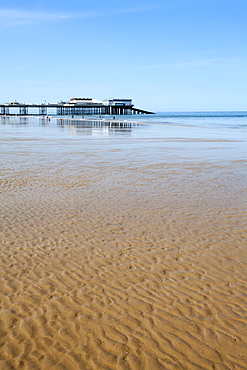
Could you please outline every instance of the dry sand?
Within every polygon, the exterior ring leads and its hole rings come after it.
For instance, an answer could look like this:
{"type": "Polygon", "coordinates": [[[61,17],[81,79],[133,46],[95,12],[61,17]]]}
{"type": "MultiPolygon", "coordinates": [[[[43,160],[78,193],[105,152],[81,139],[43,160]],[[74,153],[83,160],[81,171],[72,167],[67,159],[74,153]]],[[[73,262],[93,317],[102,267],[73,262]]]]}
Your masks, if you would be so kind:
{"type": "Polygon", "coordinates": [[[63,370],[92,369],[216,369],[247,369],[246,221],[245,217],[244,176],[236,171],[236,166],[242,167],[242,163],[208,162],[199,160],[184,162],[177,160],[144,160],[144,152],[114,162],[118,149],[107,148],[105,158],[96,147],[87,154],[70,151],[68,156],[47,158],[48,154],[37,155],[24,145],[20,147],[15,163],[4,168],[1,183],[2,199],[1,239],[0,324],[0,369],[59,369],[63,370]]]}

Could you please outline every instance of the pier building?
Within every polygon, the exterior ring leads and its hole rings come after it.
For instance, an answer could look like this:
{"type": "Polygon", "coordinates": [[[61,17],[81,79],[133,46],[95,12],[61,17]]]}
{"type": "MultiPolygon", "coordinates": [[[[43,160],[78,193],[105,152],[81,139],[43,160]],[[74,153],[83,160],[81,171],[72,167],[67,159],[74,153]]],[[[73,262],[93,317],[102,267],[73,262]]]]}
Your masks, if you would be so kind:
{"type": "Polygon", "coordinates": [[[80,98],[76,97],[78,98],[70,98],[69,104],[86,105],[101,105],[104,103],[101,101],[96,99],[90,98],[80,98]]]}
{"type": "Polygon", "coordinates": [[[111,106],[128,106],[133,107],[134,105],[132,103],[132,99],[115,99],[111,98],[113,99],[105,99],[103,102],[104,105],[111,106]]]}

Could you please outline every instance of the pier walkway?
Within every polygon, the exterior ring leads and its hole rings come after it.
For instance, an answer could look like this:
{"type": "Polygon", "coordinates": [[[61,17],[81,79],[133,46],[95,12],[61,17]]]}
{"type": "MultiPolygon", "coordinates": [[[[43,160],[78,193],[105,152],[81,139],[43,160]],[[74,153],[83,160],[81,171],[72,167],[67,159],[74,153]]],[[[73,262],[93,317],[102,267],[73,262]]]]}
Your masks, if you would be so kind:
{"type": "Polygon", "coordinates": [[[0,104],[0,115],[63,115],[61,116],[68,115],[121,115],[144,114],[155,114],[152,112],[136,108],[132,105],[128,106],[125,105],[121,106],[114,105],[94,104],[87,105],[83,104],[65,104],[61,103],[53,104],[50,103],[46,104],[23,104],[16,102],[18,103],[12,103],[0,104]]]}

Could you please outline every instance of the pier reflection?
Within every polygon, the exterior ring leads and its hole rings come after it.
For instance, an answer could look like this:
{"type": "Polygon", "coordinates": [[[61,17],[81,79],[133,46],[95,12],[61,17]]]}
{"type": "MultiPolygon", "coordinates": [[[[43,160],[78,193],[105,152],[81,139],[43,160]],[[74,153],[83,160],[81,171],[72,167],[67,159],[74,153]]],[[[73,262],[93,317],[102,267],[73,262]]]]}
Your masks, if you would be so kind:
{"type": "Polygon", "coordinates": [[[15,116],[13,120],[13,117],[9,116],[3,116],[1,117],[0,118],[0,123],[6,125],[28,125],[28,117],[18,117],[18,119],[17,120],[15,116]]]}
{"type": "Polygon", "coordinates": [[[50,118],[48,117],[40,117],[39,120],[39,125],[44,126],[48,125],[50,121],[50,118]]]}
{"type": "Polygon", "coordinates": [[[90,120],[84,119],[80,120],[74,119],[58,118],[60,119],[56,119],[57,125],[62,128],[70,128],[74,133],[79,134],[93,134],[102,132],[104,135],[118,133],[127,135],[131,133],[133,127],[137,128],[139,125],[135,123],[127,121],[119,121],[114,119],[114,118],[107,120],[102,119],[98,120],[90,120]]]}
{"type": "Polygon", "coordinates": [[[67,130],[74,135],[83,135],[92,136],[101,135],[105,136],[110,135],[123,135],[127,136],[131,135],[132,131],[144,126],[136,122],[116,119],[115,117],[109,117],[108,119],[102,118],[94,118],[90,119],[80,118],[69,118],[61,117],[57,118],[50,116],[31,117],[9,116],[0,116],[0,124],[14,126],[28,126],[34,129],[39,127],[58,128],[63,130],[67,130]]]}

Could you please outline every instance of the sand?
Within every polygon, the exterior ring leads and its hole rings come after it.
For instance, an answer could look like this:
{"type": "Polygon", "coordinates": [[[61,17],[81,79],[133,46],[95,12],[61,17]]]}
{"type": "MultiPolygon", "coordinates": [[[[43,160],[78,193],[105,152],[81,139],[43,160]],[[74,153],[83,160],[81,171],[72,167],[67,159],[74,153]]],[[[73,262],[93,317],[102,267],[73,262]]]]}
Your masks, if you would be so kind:
{"type": "MultiPolygon", "coordinates": [[[[78,139],[64,137],[62,157],[56,149],[50,153],[43,146],[44,142],[33,136],[24,138],[14,133],[7,139],[11,145],[5,147],[5,160],[1,177],[1,244],[0,369],[87,369],[213,369],[218,370],[247,368],[246,216],[244,161],[205,160],[201,157],[182,160],[183,154],[158,155],[155,151],[145,152],[138,150],[134,139],[130,140],[127,153],[114,137],[110,143],[105,140],[93,144],[89,152],[84,139],[78,152],[78,139]]],[[[159,149],[170,153],[167,145],[159,143],[159,149]]]]}

